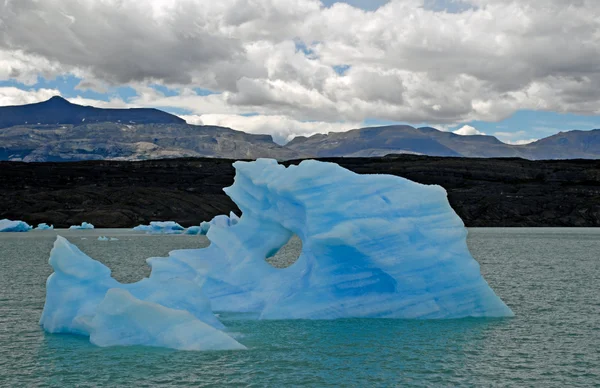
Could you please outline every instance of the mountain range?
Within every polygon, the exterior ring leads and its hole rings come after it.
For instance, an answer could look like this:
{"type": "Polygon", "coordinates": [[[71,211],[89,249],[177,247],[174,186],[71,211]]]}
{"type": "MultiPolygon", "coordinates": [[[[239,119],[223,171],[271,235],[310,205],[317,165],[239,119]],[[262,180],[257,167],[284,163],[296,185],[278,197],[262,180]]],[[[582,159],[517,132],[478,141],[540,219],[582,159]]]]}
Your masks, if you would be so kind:
{"type": "Polygon", "coordinates": [[[60,97],[54,97],[47,101],[30,105],[0,107],[0,160],[26,161],[30,162],[92,160],[138,160],[183,157],[211,157],[237,159],[251,159],[267,157],[285,160],[313,157],[372,157],[393,154],[408,154],[459,157],[519,157],[532,160],[547,159],[600,159],[600,130],[562,132],[526,145],[512,145],[504,143],[492,136],[481,135],[463,136],[429,127],[417,128],[405,125],[362,128],[340,133],[318,134],[308,137],[297,137],[284,146],[276,144],[270,135],[255,135],[223,127],[190,125],[177,116],[155,109],[104,109],[73,104],[60,97]]]}

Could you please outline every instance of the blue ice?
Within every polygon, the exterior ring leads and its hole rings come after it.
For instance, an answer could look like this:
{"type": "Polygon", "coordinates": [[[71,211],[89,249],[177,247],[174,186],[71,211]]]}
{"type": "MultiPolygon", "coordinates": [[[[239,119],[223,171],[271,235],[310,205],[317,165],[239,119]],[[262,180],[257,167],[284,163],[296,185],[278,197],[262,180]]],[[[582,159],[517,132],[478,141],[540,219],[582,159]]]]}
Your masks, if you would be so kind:
{"type": "Polygon", "coordinates": [[[49,225],[45,223],[41,223],[34,229],[37,230],[53,230],[54,228],[54,226],[53,225],[49,225]]]}
{"type": "Polygon", "coordinates": [[[68,229],[73,230],[89,230],[94,229],[94,225],[90,223],[84,222],[80,225],[73,225],[68,229]]]}
{"type": "Polygon", "coordinates": [[[27,232],[31,230],[32,228],[30,225],[25,222],[21,221],[12,221],[7,219],[3,219],[1,220],[0,221],[0,232],[27,232]]]}
{"type": "Polygon", "coordinates": [[[180,234],[184,232],[185,228],[177,223],[173,221],[154,221],[147,225],[140,225],[132,229],[138,231],[142,231],[146,232],[150,234],[180,234]]]}
{"type": "Polygon", "coordinates": [[[210,302],[201,291],[202,283],[155,274],[136,283],[123,285],[112,278],[110,269],[99,262],[92,259],[59,235],[51,252],[49,263],[54,270],[46,282],[46,300],[40,321],[41,326],[49,333],[69,333],[89,336],[91,342],[99,346],[138,345],[165,347],[184,350],[210,350],[241,349],[245,348],[223,331],[224,327],[211,311],[210,302]]]}
{"type": "Polygon", "coordinates": [[[67,332],[87,335],[98,345],[120,345],[141,344],[181,349],[188,343],[201,350],[206,326],[219,332],[217,348],[238,348],[242,346],[226,334],[211,311],[256,312],[261,319],[330,319],[355,317],[417,319],[448,319],[470,317],[508,317],[514,314],[487,284],[466,245],[467,229],[448,203],[446,191],[440,186],[419,184],[403,178],[385,175],[359,175],[332,163],[305,161],[296,166],[285,167],[272,160],[260,159],[254,162],[235,162],[235,184],[224,190],[243,212],[241,218],[223,216],[211,221],[207,236],[212,244],[204,249],[174,251],[166,258],[153,258],[146,260],[152,269],[150,277],[134,284],[121,285],[113,279],[108,268],[88,257],[61,237],[57,239],[49,261],[55,272],[48,278],[46,303],[40,324],[49,332],[67,332]],[[303,243],[298,260],[288,268],[276,269],[265,260],[286,244],[295,234],[303,243]],[[166,340],[157,333],[169,333],[166,340]]]}

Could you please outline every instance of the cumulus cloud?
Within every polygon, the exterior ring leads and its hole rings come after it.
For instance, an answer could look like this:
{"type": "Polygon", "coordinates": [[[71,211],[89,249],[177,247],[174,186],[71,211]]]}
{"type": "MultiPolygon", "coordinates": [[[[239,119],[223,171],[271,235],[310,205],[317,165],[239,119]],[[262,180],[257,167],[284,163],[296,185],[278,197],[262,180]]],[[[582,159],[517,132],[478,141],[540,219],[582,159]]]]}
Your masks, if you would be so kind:
{"type": "MultiPolygon", "coordinates": [[[[84,79],[80,87],[101,89],[103,85],[133,85],[140,94],[126,103],[132,106],[153,106],[183,108],[197,115],[213,114],[231,116],[255,112],[261,117],[279,117],[291,122],[359,123],[367,119],[448,125],[476,120],[499,121],[522,109],[590,114],[600,114],[600,1],[580,0],[566,4],[561,0],[462,0],[401,0],[381,1],[368,11],[340,2],[312,0],[145,0],[9,0],[0,2],[0,80],[12,79],[31,84],[41,75],[48,78],[69,73],[84,79]],[[154,82],[179,90],[179,96],[163,96],[147,89],[154,82]],[[210,89],[220,94],[199,97],[193,88],[210,89]]],[[[287,129],[277,129],[277,138],[288,138],[287,129]]],[[[301,135],[304,124],[288,126],[301,135]]]]}
{"type": "Polygon", "coordinates": [[[527,138],[528,134],[526,131],[517,131],[515,132],[495,132],[494,135],[501,141],[507,144],[518,145],[523,145],[531,143],[540,139],[536,138],[527,138]]]}
{"type": "Polygon", "coordinates": [[[53,89],[40,89],[36,91],[27,91],[14,87],[0,87],[0,106],[20,105],[36,103],[47,100],[53,96],[60,95],[60,91],[53,89]]]}
{"type": "Polygon", "coordinates": [[[485,135],[485,133],[481,132],[475,128],[469,125],[464,125],[464,126],[460,128],[457,130],[453,131],[453,133],[464,136],[481,135],[485,135]]]}
{"type": "Polygon", "coordinates": [[[257,134],[269,134],[273,136],[275,142],[283,145],[297,136],[310,136],[317,133],[342,132],[362,127],[360,123],[341,123],[319,122],[303,122],[291,119],[285,116],[268,116],[258,115],[254,116],[226,115],[207,114],[205,115],[181,115],[189,124],[202,125],[212,125],[232,128],[237,130],[241,130],[245,132],[257,134]]]}

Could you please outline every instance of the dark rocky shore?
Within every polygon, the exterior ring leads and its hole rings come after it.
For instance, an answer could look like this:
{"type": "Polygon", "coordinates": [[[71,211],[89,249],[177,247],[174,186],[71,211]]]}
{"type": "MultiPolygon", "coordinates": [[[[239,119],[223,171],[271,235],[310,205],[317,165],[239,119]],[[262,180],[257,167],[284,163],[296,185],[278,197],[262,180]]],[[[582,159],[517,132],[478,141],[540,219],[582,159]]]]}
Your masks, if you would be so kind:
{"type": "MultiPolygon", "coordinates": [[[[174,220],[186,226],[197,225],[202,221],[238,209],[221,189],[232,184],[234,176],[231,159],[172,159],[137,162],[120,162],[104,161],[61,163],[32,163],[0,162],[0,218],[18,219],[33,224],[47,222],[61,228],[87,221],[99,227],[129,227],[155,220],[174,220]]],[[[373,173],[399,175],[424,184],[439,184],[448,190],[450,203],[468,226],[489,227],[545,226],[600,227],[600,161],[586,160],[546,161],[531,161],[520,159],[481,159],[451,158],[399,155],[379,158],[330,158],[322,160],[335,162],[357,173],[373,173]]]]}

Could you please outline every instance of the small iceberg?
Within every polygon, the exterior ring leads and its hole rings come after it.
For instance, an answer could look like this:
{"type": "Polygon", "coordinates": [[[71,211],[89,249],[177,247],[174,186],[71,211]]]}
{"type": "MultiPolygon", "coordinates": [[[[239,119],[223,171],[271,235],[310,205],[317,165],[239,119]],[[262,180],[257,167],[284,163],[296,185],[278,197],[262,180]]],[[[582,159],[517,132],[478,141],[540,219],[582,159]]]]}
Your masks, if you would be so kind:
{"type": "Polygon", "coordinates": [[[34,229],[37,230],[53,230],[54,228],[54,226],[53,225],[49,225],[45,223],[41,223],[34,229]]]}
{"type": "Polygon", "coordinates": [[[30,225],[25,222],[21,221],[12,221],[7,219],[3,219],[1,220],[0,221],[0,232],[27,232],[31,230],[32,228],[30,225]]]}
{"type": "Polygon", "coordinates": [[[71,230],[89,230],[94,229],[94,225],[86,222],[84,222],[80,225],[74,225],[69,228],[71,230]]]}
{"type": "Polygon", "coordinates": [[[110,238],[106,236],[99,236],[97,240],[100,241],[119,241],[119,239],[112,237],[110,238]]]}
{"type": "Polygon", "coordinates": [[[143,231],[149,234],[181,234],[185,231],[184,227],[173,221],[154,221],[147,225],[140,225],[132,229],[135,231],[143,231]]]}

